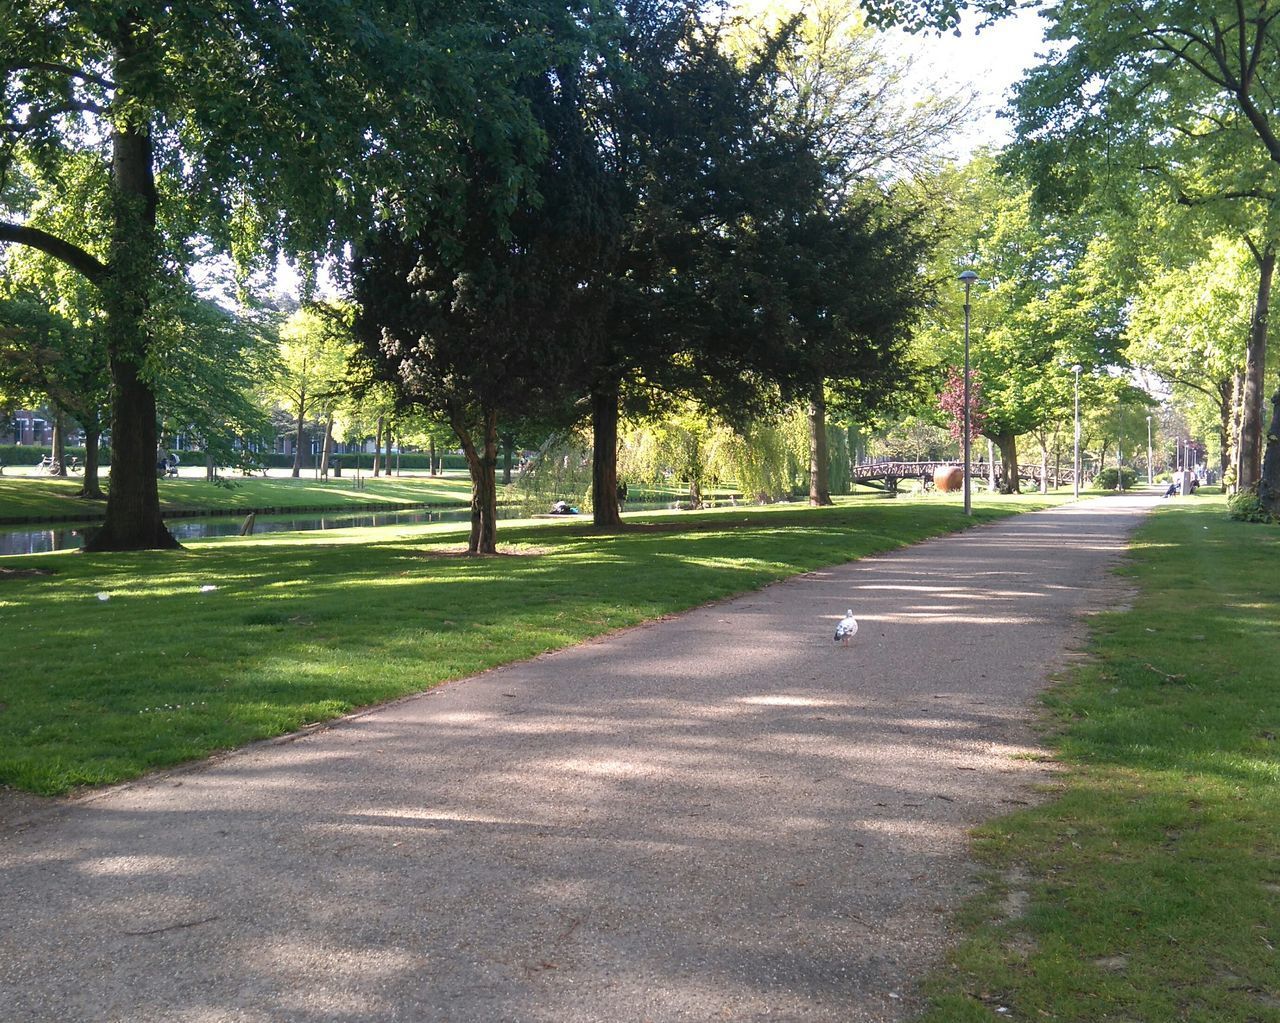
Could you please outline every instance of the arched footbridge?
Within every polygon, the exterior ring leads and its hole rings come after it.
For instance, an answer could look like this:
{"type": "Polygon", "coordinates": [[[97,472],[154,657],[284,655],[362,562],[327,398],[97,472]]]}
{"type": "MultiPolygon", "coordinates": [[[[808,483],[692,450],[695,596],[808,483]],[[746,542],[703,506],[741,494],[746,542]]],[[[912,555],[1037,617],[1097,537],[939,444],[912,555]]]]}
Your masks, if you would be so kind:
{"type": "MultiPolygon", "coordinates": [[[[852,466],[851,482],[894,492],[900,483],[908,481],[923,482],[927,490],[932,488],[935,470],[941,468],[960,468],[960,462],[940,460],[936,461],[894,461],[866,463],[852,466]]],[[[1017,465],[1019,479],[1039,488],[1044,468],[1039,464],[1021,464],[1017,465]]],[[[1074,471],[1070,467],[1054,470],[1051,466],[1048,473],[1049,487],[1068,486],[1073,483],[1074,471]]],[[[989,477],[989,468],[986,462],[971,464],[971,479],[974,484],[983,484],[989,477]]],[[[1002,463],[995,462],[995,471],[998,478],[1002,472],[1002,463]]]]}

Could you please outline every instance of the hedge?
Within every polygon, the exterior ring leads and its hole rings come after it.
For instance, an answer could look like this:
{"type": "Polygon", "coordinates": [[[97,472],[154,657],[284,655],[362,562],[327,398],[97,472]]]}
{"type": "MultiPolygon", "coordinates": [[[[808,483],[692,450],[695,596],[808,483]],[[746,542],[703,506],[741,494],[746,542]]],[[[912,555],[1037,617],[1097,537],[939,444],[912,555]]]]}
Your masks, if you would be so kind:
{"type": "MultiPolygon", "coordinates": [[[[30,445],[0,445],[0,465],[11,466],[38,466],[45,456],[51,455],[52,450],[50,446],[30,445]]],[[[66,454],[74,456],[83,462],[85,455],[85,448],[75,446],[68,446],[64,449],[66,454]]],[[[110,448],[102,445],[99,449],[99,466],[109,465],[110,457],[110,448]]]]}
{"type": "MultiPolygon", "coordinates": [[[[344,473],[355,468],[358,458],[361,469],[371,470],[373,457],[371,452],[333,454],[330,459],[342,465],[344,473]]],[[[425,453],[402,453],[399,457],[399,465],[401,469],[430,471],[429,455],[425,453]]],[[[258,454],[258,460],[273,468],[293,468],[294,455],[271,452],[258,454]]],[[[438,454],[437,458],[443,469],[467,469],[465,455],[450,452],[438,454]]],[[[320,458],[305,454],[302,469],[314,469],[320,458]]],[[[397,464],[397,455],[393,452],[389,457],[384,454],[381,465],[389,465],[393,470],[397,464]]]]}

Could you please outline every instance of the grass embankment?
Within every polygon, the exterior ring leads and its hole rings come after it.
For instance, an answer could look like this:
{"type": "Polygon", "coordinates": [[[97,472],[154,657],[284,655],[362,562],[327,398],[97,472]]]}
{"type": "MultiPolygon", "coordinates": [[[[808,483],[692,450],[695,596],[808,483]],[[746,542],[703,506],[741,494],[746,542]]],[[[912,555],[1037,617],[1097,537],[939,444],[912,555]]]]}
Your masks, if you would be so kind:
{"type": "Polygon", "coordinates": [[[1280,530],[1227,520],[1222,498],[1165,504],[1140,531],[1127,572],[1140,592],[1133,607],[1096,620],[1089,662],[1047,697],[1057,728],[1051,742],[1069,769],[1053,801],[979,830],[976,850],[993,872],[992,888],[967,914],[969,936],[930,987],[935,1002],[927,1023],[961,1023],[994,1019],[1214,1023],[1276,1023],[1280,1018],[1280,646],[1280,530]]]}
{"type": "MultiPolygon", "coordinates": [[[[461,539],[456,528],[428,526],[265,536],[201,542],[179,553],[44,555],[0,559],[0,625],[5,641],[0,736],[0,782],[51,795],[79,785],[111,782],[326,719],[357,708],[752,588],[783,577],[962,528],[965,520],[955,501],[888,501],[859,497],[830,509],[739,509],[647,516],[642,527],[617,535],[597,535],[575,523],[503,527],[502,547],[526,555],[483,559],[438,556],[461,539]]],[[[1057,501],[1036,497],[977,503],[977,523],[1057,501]]]]}
{"type": "MultiPolygon", "coordinates": [[[[336,510],[373,505],[464,504],[470,500],[470,485],[465,474],[443,477],[416,477],[366,478],[362,489],[356,490],[350,477],[325,481],[305,477],[297,479],[286,477],[230,479],[229,485],[210,484],[201,477],[159,480],[160,501],[165,514],[231,513],[262,509],[289,510],[293,509],[336,510]]],[[[74,496],[82,484],[80,478],[18,477],[0,477],[0,522],[32,521],[73,518],[87,520],[102,516],[106,503],[80,499],[74,496]]],[[[103,480],[104,492],[109,489],[109,478],[103,480]]]]}

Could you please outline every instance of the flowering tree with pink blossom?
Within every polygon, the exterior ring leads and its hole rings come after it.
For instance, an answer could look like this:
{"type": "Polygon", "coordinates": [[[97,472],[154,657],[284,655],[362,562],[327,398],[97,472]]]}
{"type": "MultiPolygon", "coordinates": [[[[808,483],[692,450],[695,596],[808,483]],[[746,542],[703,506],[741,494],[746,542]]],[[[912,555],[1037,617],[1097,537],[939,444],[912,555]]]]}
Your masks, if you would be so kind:
{"type": "MultiPolygon", "coordinates": [[[[963,442],[964,402],[964,377],[962,371],[955,367],[950,367],[946,381],[939,396],[939,406],[948,419],[948,426],[951,437],[958,442],[963,442]]],[[[982,432],[985,424],[985,415],[983,408],[981,379],[977,371],[970,371],[970,441],[977,439],[982,432]]]]}

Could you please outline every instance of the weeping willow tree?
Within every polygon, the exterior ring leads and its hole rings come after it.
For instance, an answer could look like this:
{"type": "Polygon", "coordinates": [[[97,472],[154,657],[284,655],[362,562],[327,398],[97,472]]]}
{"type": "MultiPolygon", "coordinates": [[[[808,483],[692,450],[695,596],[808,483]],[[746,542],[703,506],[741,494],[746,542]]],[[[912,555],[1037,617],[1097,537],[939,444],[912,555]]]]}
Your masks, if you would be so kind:
{"type": "Polygon", "coordinates": [[[556,501],[563,500],[585,512],[591,510],[592,474],[592,450],[589,440],[581,433],[571,430],[552,433],[520,470],[504,495],[505,503],[519,508],[521,514],[546,513],[556,501]]]}
{"type": "Polygon", "coordinates": [[[703,409],[691,404],[668,418],[628,424],[621,432],[618,453],[619,476],[630,483],[666,486],[675,480],[687,487],[687,504],[693,508],[702,507],[707,486],[723,486],[737,489],[749,500],[765,503],[788,499],[808,476],[808,426],[804,411],[796,409],[775,420],[755,420],[736,429],[703,409]]]}

